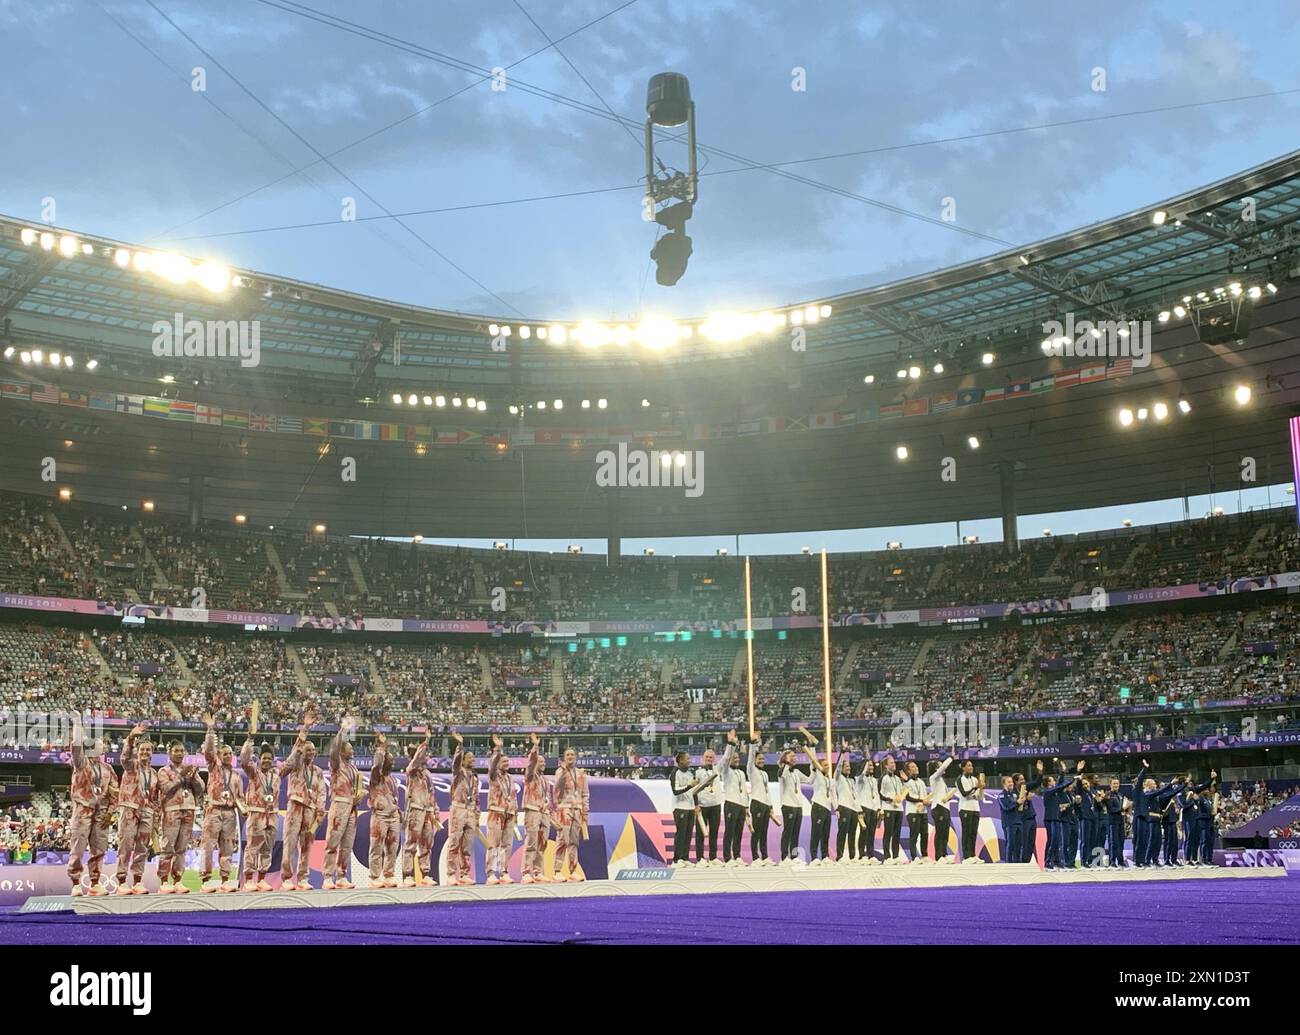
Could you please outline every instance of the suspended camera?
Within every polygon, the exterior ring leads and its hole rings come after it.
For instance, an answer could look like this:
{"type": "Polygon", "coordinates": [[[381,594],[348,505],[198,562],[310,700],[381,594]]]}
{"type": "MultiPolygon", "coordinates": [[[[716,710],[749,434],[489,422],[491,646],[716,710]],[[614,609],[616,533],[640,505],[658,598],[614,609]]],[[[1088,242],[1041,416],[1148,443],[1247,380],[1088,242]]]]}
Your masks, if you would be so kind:
{"type": "Polygon", "coordinates": [[[686,76],[676,73],[660,73],[650,79],[647,89],[645,136],[646,171],[645,218],[667,228],[669,232],[657,240],[650,254],[656,265],[656,282],[664,286],[675,285],[684,273],[692,250],[692,239],[684,233],[685,224],[692,214],[698,191],[695,130],[695,110],[686,76]],[[671,127],[687,125],[688,172],[672,171],[654,155],[654,126],[671,127]]]}

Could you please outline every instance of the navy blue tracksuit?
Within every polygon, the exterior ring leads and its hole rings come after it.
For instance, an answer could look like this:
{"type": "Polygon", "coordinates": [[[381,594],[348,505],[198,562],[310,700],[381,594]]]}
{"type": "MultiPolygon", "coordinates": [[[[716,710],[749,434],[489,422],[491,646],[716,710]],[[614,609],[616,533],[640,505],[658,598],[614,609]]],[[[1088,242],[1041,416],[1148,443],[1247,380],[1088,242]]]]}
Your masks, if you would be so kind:
{"type": "Polygon", "coordinates": [[[1009,791],[1005,790],[1000,793],[997,799],[1001,814],[1004,842],[1002,862],[1020,862],[1022,832],[1022,823],[1019,811],[1018,794],[1014,789],[1009,791]]]}
{"type": "Polygon", "coordinates": [[[1105,801],[1105,818],[1108,841],[1107,849],[1110,866],[1120,868],[1124,866],[1125,823],[1123,807],[1124,797],[1120,791],[1108,792],[1105,801]]]}

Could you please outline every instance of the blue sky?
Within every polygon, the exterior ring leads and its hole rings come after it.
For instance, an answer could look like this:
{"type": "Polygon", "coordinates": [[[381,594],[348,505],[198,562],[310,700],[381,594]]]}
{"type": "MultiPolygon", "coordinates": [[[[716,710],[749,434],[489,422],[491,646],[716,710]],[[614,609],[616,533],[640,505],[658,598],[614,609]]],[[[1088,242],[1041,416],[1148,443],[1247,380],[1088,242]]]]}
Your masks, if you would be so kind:
{"type": "MultiPolygon", "coordinates": [[[[1259,0],[1245,9],[1220,3],[1113,0],[1071,5],[1023,2],[763,3],[742,0],[492,0],[446,4],[271,0],[0,0],[0,100],[9,118],[0,212],[37,221],[50,211],[57,225],[425,306],[511,316],[617,320],[654,312],[680,316],[812,299],[973,259],[1003,248],[977,233],[1019,245],[1107,218],[1232,174],[1294,149],[1300,104],[1300,31],[1291,1],[1259,0]],[[570,102],[641,120],[647,78],[668,69],[690,76],[702,143],[758,163],[800,162],[785,168],[857,199],[706,154],[689,271],[676,288],[657,287],[646,261],[654,230],[640,219],[641,135],[570,102]],[[319,11],[390,35],[394,47],[319,23],[319,11]],[[956,223],[935,225],[947,197],[956,202],[956,223]],[[346,198],[356,199],[357,222],[340,219],[346,198]],[[506,67],[505,89],[492,90],[491,69],[506,67]],[[923,219],[886,211],[862,198],[910,211],[923,219]],[[388,212],[454,211],[380,219],[388,212]],[[801,69],[807,89],[791,89],[801,69]]],[[[816,547],[855,549],[956,541],[954,526],[747,539],[750,553],[816,547]]],[[[1022,535],[1181,518],[1182,501],[1022,520],[1022,535]]],[[[681,146],[665,143],[660,153],[673,165],[684,162],[681,146]]],[[[675,548],[710,552],[726,537],[675,548]]],[[[996,522],[962,530],[997,539],[996,522]]]]}

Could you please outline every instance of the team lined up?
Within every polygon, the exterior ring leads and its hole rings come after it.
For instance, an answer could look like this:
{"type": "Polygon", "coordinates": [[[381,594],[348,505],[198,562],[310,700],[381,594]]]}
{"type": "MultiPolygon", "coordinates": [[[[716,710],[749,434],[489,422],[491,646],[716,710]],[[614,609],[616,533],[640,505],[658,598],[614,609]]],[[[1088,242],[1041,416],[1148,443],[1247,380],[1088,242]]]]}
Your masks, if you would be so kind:
{"type": "MultiPolygon", "coordinates": [[[[288,758],[278,763],[267,744],[254,754],[255,723],[251,726],[235,767],[232,747],[218,743],[213,717],[203,716],[208,729],[202,746],[208,774],[205,782],[176,739],[168,744],[168,763],[155,771],[145,723],[135,725],[123,745],[121,778],[104,758],[102,741],[86,749],[79,724],[73,729],[69,876],[74,897],[82,894],[83,856],[91,895],[107,895],[101,867],[114,821],[118,829],[117,895],[148,894],[143,881],[146,858],[157,854],[160,894],[188,892],[182,881],[196,813],[202,805],[200,879],[203,892],[240,890],[232,859],[238,843],[238,813],[246,816],[242,891],[266,893],[282,788],[287,799],[283,830],[281,890],[309,890],[309,853],[321,819],[327,819],[322,888],[329,890],[355,887],[347,878],[360,803],[367,802],[370,812],[370,886],[396,887],[399,852],[403,887],[435,886],[432,846],[436,832],[444,827],[427,761],[430,735],[408,747],[406,812],[401,814],[393,757],[384,734],[378,734],[368,783],[352,759],[354,720],[345,719],[330,745],[328,783],[307,733],[313,717],[307,712],[288,758]],[[220,881],[212,879],[214,852],[220,881]]],[[[512,884],[507,863],[522,813],[524,850],[522,882],[584,881],[578,865],[578,842],[586,836],[590,802],[586,773],[577,767],[575,750],[567,749],[553,779],[548,779],[536,734],[528,754],[520,803],[500,739],[494,735],[488,765],[487,884],[512,884]],[[554,878],[544,876],[543,864],[551,826],[556,827],[554,878]]],[[[452,764],[446,847],[449,884],[475,884],[470,850],[480,825],[479,778],[473,754],[463,749],[462,737],[452,732],[457,747],[452,764]]]]}
{"type": "MultiPolygon", "coordinates": [[[[752,865],[773,866],[766,849],[769,822],[781,825],[781,862],[800,862],[800,834],[805,808],[804,787],[811,785],[810,865],[829,865],[831,823],[837,820],[835,862],[865,865],[957,862],[949,852],[953,800],[957,801],[961,863],[982,863],[976,847],[986,780],[967,759],[952,786],[946,777],[955,757],[930,762],[927,780],[915,761],[900,767],[892,755],[884,758],[879,776],[870,757],[855,768],[843,743],[838,760],[818,757],[815,738],[805,731],[811,773],[805,776],[796,766],[794,750],[782,751],[778,766],[780,820],[774,815],[762,753],[753,737],[745,748],[745,764],[735,731],[730,731],[721,761],[706,750],[703,766],[692,772],[688,754],[680,752],[671,779],[675,827],[673,867],[708,864],[741,867],[741,838],[750,829],[752,865]],[[725,819],[722,859],[715,858],[720,818],[725,819]],[[907,820],[907,854],[901,850],[903,820],[907,820]],[[877,829],[881,831],[881,858],[876,857],[877,829]],[[931,821],[933,825],[933,859],[929,854],[931,821]],[[693,831],[696,860],[689,859],[693,831]]],[[[1128,798],[1116,777],[1103,784],[1085,771],[1086,762],[1079,761],[1074,772],[1049,773],[1040,759],[1030,777],[1018,773],[1004,776],[996,801],[1002,824],[1001,862],[1033,862],[1039,821],[1030,796],[1041,797],[1046,838],[1044,868],[1105,867],[1211,864],[1218,806],[1216,771],[1205,783],[1195,784],[1190,773],[1162,785],[1152,777],[1145,759],[1128,798]],[[1132,819],[1134,847],[1131,863],[1125,860],[1126,817],[1132,819]]]]}

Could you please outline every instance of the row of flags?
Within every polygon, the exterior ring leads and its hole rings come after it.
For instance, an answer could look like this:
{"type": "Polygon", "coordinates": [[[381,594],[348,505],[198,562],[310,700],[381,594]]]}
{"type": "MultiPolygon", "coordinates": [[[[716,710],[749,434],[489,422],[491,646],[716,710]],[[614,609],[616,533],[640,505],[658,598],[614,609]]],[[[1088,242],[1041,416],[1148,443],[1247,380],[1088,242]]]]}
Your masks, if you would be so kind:
{"type": "Polygon", "coordinates": [[[884,420],[950,412],[963,407],[990,404],[1133,374],[1132,359],[1121,359],[1015,381],[993,388],[968,388],[882,405],[870,403],[854,408],[787,417],[752,418],[728,424],[659,427],[650,429],[523,429],[497,433],[460,428],[436,428],[432,425],[316,417],[269,415],[165,398],[111,392],[64,389],[49,383],[0,380],[0,400],[26,401],[258,432],[437,445],[533,446],[538,445],[576,446],[624,441],[652,442],[692,437],[696,440],[824,429],[884,420]]]}

